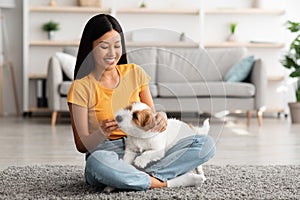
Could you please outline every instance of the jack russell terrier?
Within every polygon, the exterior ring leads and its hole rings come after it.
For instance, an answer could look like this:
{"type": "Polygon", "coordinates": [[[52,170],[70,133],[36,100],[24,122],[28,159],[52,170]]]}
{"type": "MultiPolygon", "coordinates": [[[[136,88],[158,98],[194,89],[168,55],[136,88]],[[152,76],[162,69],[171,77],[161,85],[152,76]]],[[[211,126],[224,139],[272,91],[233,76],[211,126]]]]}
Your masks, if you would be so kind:
{"type": "MultiPolygon", "coordinates": [[[[151,162],[157,161],[164,157],[166,152],[180,140],[186,137],[201,134],[208,134],[210,126],[208,119],[205,120],[202,127],[192,126],[186,123],[176,119],[168,119],[167,124],[167,129],[162,132],[153,132],[151,129],[155,127],[156,113],[147,105],[140,102],[136,102],[123,109],[118,110],[115,114],[115,119],[120,129],[128,135],[125,144],[125,151],[123,159],[126,162],[134,165],[139,168],[144,168],[151,162]]],[[[196,173],[203,176],[203,182],[206,180],[201,165],[194,169],[196,173]]],[[[115,189],[109,186],[104,189],[105,192],[110,192],[115,189]]]]}

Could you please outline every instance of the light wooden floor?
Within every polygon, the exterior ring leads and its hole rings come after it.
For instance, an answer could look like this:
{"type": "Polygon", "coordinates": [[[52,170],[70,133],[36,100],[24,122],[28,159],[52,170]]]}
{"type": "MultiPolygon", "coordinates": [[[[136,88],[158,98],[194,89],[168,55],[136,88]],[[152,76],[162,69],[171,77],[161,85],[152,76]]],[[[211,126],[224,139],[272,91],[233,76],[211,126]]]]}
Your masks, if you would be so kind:
{"type": "MultiPolygon", "coordinates": [[[[271,117],[273,118],[264,118],[264,122],[262,127],[258,126],[256,119],[253,119],[249,127],[246,126],[246,119],[242,117],[231,117],[226,119],[227,123],[223,123],[218,120],[212,120],[210,134],[215,138],[217,147],[217,154],[208,164],[224,165],[229,164],[248,164],[255,165],[259,164],[266,165],[291,164],[300,164],[300,124],[296,125],[292,125],[289,119],[271,117]]],[[[12,165],[55,164],[71,165],[75,164],[84,165],[84,156],[76,151],[73,141],[73,137],[69,120],[67,119],[59,120],[55,128],[50,126],[51,121],[50,117],[14,118],[16,117],[5,117],[0,119],[0,170],[12,165]]],[[[187,117],[182,120],[196,124],[197,119],[187,117]]]]}

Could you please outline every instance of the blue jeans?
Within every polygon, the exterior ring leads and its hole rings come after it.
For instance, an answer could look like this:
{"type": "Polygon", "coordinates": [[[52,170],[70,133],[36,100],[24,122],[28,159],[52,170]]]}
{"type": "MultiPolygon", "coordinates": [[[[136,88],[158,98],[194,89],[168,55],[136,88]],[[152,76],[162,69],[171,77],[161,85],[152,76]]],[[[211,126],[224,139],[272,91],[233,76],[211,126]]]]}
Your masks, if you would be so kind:
{"type": "Polygon", "coordinates": [[[192,136],[182,139],[175,145],[166,152],[165,157],[158,161],[150,164],[142,171],[127,163],[122,160],[124,153],[125,146],[124,142],[125,138],[112,141],[108,140],[99,144],[95,150],[87,157],[85,171],[85,178],[87,183],[93,186],[103,188],[108,185],[115,188],[133,190],[144,190],[149,189],[151,184],[149,175],[153,176],[162,181],[167,181],[192,170],[204,163],[214,156],[216,150],[215,147],[215,143],[211,137],[207,135],[195,135],[197,136],[192,136]]]}

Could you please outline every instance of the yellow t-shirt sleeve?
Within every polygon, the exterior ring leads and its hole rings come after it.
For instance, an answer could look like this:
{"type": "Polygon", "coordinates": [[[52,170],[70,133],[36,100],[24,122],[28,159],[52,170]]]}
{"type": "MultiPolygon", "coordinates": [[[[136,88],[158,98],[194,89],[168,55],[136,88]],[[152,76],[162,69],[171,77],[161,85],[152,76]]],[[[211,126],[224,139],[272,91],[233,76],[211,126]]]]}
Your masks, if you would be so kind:
{"type": "Polygon", "coordinates": [[[89,90],[87,89],[86,89],[85,85],[80,82],[75,80],[72,84],[69,91],[67,98],[69,104],[70,103],[75,104],[84,107],[88,107],[88,94],[89,90]]]}

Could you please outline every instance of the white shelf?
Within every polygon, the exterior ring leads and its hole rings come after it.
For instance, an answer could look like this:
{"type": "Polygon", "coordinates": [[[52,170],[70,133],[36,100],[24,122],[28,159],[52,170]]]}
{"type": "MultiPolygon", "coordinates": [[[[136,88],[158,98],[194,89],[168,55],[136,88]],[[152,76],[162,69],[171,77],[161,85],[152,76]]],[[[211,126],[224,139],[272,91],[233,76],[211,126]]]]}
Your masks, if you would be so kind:
{"type": "MultiPolygon", "coordinates": [[[[284,43],[267,43],[259,42],[261,43],[243,42],[211,42],[205,44],[206,49],[207,48],[218,48],[237,47],[258,48],[282,48],[284,47],[284,43]]],[[[199,47],[198,43],[184,42],[128,42],[130,41],[126,42],[126,46],[135,47],[153,46],[160,47],[199,47]]],[[[37,41],[32,41],[28,44],[31,46],[78,46],[79,44],[79,40],[73,40],[67,41],[59,40],[55,41],[47,40],[35,40],[37,41]]]]}
{"type": "Polygon", "coordinates": [[[32,80],[37,79],[46,79],[47,78],[47,74],[30,74],[29,73],[28,78],[32,80]]]}
{"type": "Polygon", "coordinates": [[[52,112],[52,110],[48,109],[50,108],[44,107],[30,107],[28,111],[29,112],[52,112]]]}
{"type": "Polygon", "coordinates": [[[284,43],[265,43],[259,42],[261,43],[243,42],[210,42],[205,44],[205,47],[210,48],[218,48],[235,47],[239,47],[256,48],[282,48],[284,47],[284,43]]]}
{"type": "MultiPolygon", "coordinates": [[[[241,15],[248,14],[253,14],[274,15],[283,15],[286,11],[282,9],[268,9],[246,8],[241,9],[237,8],[218,8],[216,9],[211,9],[205,10],[205,14],[237,14],[241,15]]],[[[31,12],[93,12],[110,13],[112,9],[108,8],[87,7],[73,6],[52,6],[54,7],[48,6],[31,6],[30,9],[31,12]]],[[[177,14],[196,15],[200,13],[199,9],[178,9],[173,8],[169,9],[159,9],[139,8],[133,9],[120,9],[115,12],[122,14],[177,14]]]]}
{"type": "Polygon", "coordinates": [[[63,40],[34,40],[36,41],[32,41],[28,44],[31,46],[79,46],[79,40],[71,40],[67,41],[63,40]]]}
{"type": "MultiPolygon", "coordinates": [[[[258,15],[256,14],[265,15],[283,15],[286,11],[282,9],[267,9],[247,8],[241,8],[243,9],[237,8],[220,8],[218,9],[209,9],[205,10],[205,14],[233,14],[246,15],[251,14],[258,15]]],[[[120,9],[116,11],[117,13],[124,14],[179,14],[194,15],[198,15],[200,11],[199,9],[178,9],[173,8],[167,9],[158,9],[140,8],[136,8],[134,9],[120,9]]]]}
{"type": "Polygon", "coordinates": [[[268,81],[282,81],[286,78],[282,75],[283,76],[277,75],[279,76],[270,76],[268,77],[268,81]]]}
{"type": "Polygon", "coordinates": [[[190,15],[198,15],[199,13],[199,9],[157,9],[141,8],[138,8],[134,9],[120,9],[116,11],[117,13],[124,14],[173,14],[190,15]]]}
{"type": "Polygon", "coordinates": [[[87,13],[85,12],[92,13],[110,13],[111,11],[111,9],[107,8],[89,7],[70,6],[35,6],[31,6],[29,10],[31,11],[29,12],[68,12],[77,13],[75,12],[82,13],[87,13]]]}
{"type": "MultiPolygon", "coordinates": [[[[172,42],[174,43],[168,42],[126,42],[126,46],[133,47],[143,47],[147,46],[166,47],[198,47],[198,45],[197,43],[179,42],[172,42]]],[[[79,39],[77,42],[76,40],[72,41],[60,41],[42,40],[35,40],[37,41],[32,41],[28,44],[31,46],[79,46],[79,39]]]]}
{"type": "Polygon", "coordinates": [[[126,42],[126,46],[133,47],[145,47],[149,46],[162,47],[198,47],[198,44],[196,43],[180,42],[149,42],[126,42]]]}
{"type": "Polygon", "coordinates": [[[216,9],[209,9],[204,12],[207,14],[235,14],[242,15],[246,14],[263,15],[283,15],[285,12],[285,10],[281,9],[266,9],[248,8],[241,9],[237,8],[220,8],[216,9]]]}

